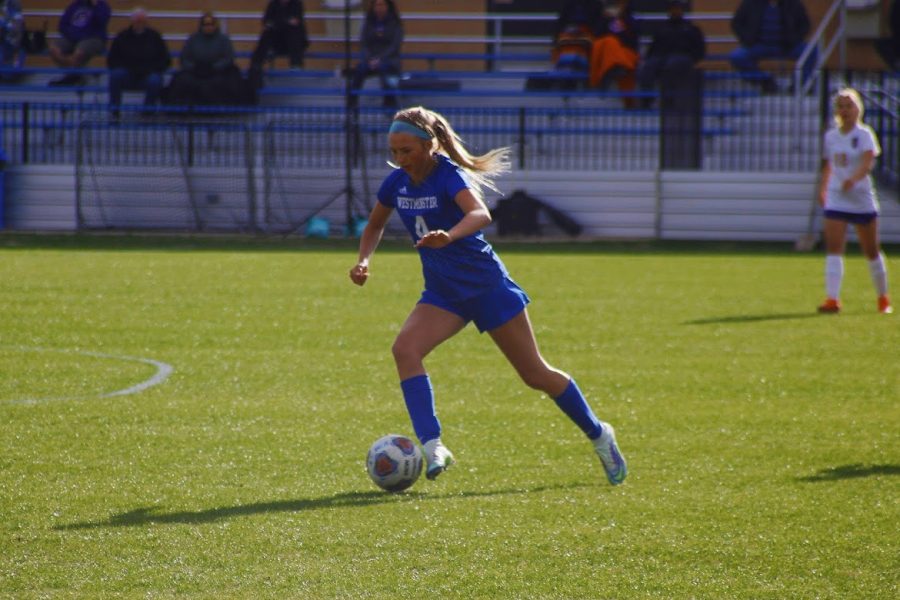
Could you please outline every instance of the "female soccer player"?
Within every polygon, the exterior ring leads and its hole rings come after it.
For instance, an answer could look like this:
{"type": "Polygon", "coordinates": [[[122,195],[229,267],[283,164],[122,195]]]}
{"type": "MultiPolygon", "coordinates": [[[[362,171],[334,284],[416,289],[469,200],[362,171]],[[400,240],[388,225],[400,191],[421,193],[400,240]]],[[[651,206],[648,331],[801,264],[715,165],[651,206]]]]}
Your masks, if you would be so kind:
{"type": "Polygon", "coordinates": [[[361,287],[368,280],[370,259],[380,241],[391,213],[396,210],[413,240],[423,266],[424,292],[399,332],[392,348],[404,399],[417,437],[424,446],[427,461],[426,478],[434,479],[455,462],[452,454],[441,442],[441,426],[436,414],[432,385],[422,361],[434,348],[463,329],[472,320],[480,332],[487,332],[528,386],[547,393],[591,440],[611,485],[621,484],[627,475],[626,463],[617,446],[613,427],[597,419],[572,377],[548,364],[540,354],[526,309],[529,297],[512,279],[481,231],[492,220],[481,193],[483,185],[495,189],[493,179],[508,169],[508,148],[499,148],[477,157],[468,153],[444,116],[419,106],[398,111],[389,129],[389,146],[395,169],[383,181],[360,241],[358,261],[350,271],[350,279],[361,287]]]}
{"type": "Polygon", "coordinates": [[[851,88],[843,88],[835,95],[834,106],[836,127],[828,131],[824,138],[824,151],[820,195],[820,202],[824,208],[824,234],[826,246],[825,283],[827,298],[817,311],[824,313],[837,313],[841,311],[840,292],[844,272],[843,255],[845,251],[847,224],[852,223],[855,227],[860,246],[869,263],[870,274],[878,295],[877,304],[879,313],[888,314],[893,312],[888,293],[887,271],[884,255],[881,251],[878,236],[878,218],[879,204],[870,173],[876,157],[880,154],[880,146],[872,129],[863,123],[864,105],[858,92],[851,88]]]}

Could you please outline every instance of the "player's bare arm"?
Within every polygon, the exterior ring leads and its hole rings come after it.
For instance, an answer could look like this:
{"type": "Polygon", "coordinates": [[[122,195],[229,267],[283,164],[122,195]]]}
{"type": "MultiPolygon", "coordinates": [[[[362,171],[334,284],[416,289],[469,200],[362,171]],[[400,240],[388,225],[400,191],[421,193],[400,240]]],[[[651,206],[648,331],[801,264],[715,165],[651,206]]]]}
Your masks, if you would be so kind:
{"type": "Polygon", "coordinates": [[[873,168],[875,159],[874,152],[870,150],[862,154],[859,168],[853,173],[851,177],[844,181],[842,185],[842,190],[846,192],[853,188],[856,183],[866,178],[873,168]]]}
{"type": "Polygon", "coordinates": [[[385,227],[392,212],[391,208],[377,202],[371,212],[367,223],[361,236],[360,247],[357,264],[351,269],[349,275],[354,284],[361,286],[365,284],[369,275],[369,260],[382,238],[385,227]]]}
{"type": "Polygon", "coordinates": [[[492,220],[489,210],[482,200],[477,197],[467,189],[463,189],[453,199],[466,215],[455,226],[448,231],[442,230],[437,230],[429,232],[416,243],[416,247],[442,248],[455,240],[473,234],[490,224],[492,220]]]}
{"type": "Polygon", "coordinates": [[[825,206],[828,185],[831,175],[831,168],[829,160],[823,160],[822,163],[819,192],[819,202],[821,206],[825,206]]]}

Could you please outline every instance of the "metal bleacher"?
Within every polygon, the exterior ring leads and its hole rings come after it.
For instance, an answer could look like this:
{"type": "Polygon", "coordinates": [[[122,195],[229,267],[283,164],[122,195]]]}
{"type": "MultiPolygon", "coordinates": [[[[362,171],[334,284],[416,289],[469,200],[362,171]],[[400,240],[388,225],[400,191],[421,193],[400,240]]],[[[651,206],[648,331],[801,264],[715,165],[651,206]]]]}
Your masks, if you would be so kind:
{"type": "MultiPolygon", "coordinates": [[[[445,113],[473,150],[512,145],[516,169],[503,181],[504,190],[527,189],[576,217],[590,236],[658,237],[664,239],[792,239],[806,227],[827,90],[838,82],[823,83],[820,93],[788,93],[795,65],[772,63],[784,91],[767,96],[734,74],[723,57],[735,43],[727,24],[738,0],[694,0],[692,18],[706,30],[709,56],[703,83],[700,164],[681,169],[662,164],[664,118],[660,109],[626,109],[619,91],[587,89],[576,80],[562,89],[535,91],[526,86],[529,79],[549,77],[549,38],[504,34],[515,20],[554,20],[555,14],[484,14],[484,1],[459,0],[438,6],[410,1],[400,3],[406,29],[402,104],[424,104],[445,113]]],[[[303,71],[287,70],[284,59],[276,59],[268,70],[258,106],[186,113],[167,106],[157,114],[142,115],[141,93],[127,92],[120,120],[109,115],[104,64],[96,59],[85,71],[85,85],[53,88],[46,83],[60,73],[42,57],[31,57],[21,82],[0,85],[0,114],[9,168],[9,223],[23,229],[72,229],[84,227],[183,227],[200,230],[296,231],[311,214],[323,214],[335,224],[343,223],[346,207],[331,201],[346,172],[341,167],[348,148],[343,22],[307,1],[307,20],[312,41],[303,71]],[[114,209],[94,224],[88,196],[135,202],[142,210],[117,217],[114,209]],[[176,215],[185,222],[156,220],[176,215]],[[173,207],[167,215],[159,213],[168,202],[173,207]]],[[[376,186],[385,169],[384,131],[390,115],[381,109],[382,90],[374,77],[359,92],[359,112],[353,114],[354,178],[370,187],[376,186]]],[[[248,12],[245,0],[218,0],[216,6],[244,67],[259,33],[259,12],[248,12]]],[[[151,24],[165,33],[174,52],[195,26],[199,10],[184,10],[185,2],[162,0],[152,6],[151,24]]],[[[898,79],[870,73],[857,75],[853,83],[867,94],[867,120],[875,124],[897,106],[898,79]]],[[[31,28],[59,15],[66,0],[34,0],[27,15],[31,28]]],[[[885,239],[900,240],[900,208],[885,224],[885,239]]],[[[811,3],[813,21],[819,22],[830,2],[811,3]]],[[[110,32],[123,29],[128,15],[116,10],[110,32]]],[[[882,136],[882,144],[896,155],[896,114],[892,138],[882,136]]]]}
{"type": "MultiPolygon", "coordinates": [[[[514,20],[551,21],[557,17],[552,12],[527,15],[404,11],[408,32],[404,45],[405,85],[400,92],[403,104],[424,104],[444,112],[495,111],[497,119],[462,126],[461,132],[483,144],[502,145],[530,140],[529,152],[540,154],[542,148],[575,155],[591,150],[610,156],[612,147],[623,147],[622,155],[635,156],[630,168],[652,168],[658,155],[659,110],[625,110],[618,90],[597,91],[578,85],[566,90],[526,91],[527,80],[560,75],[549,73],[549,41],[531,36],[509,36],[502,33],[514,20]],[[566,143],[579,136],[611,138],[603,145],[566,143]],[[526,114],[525,123],[511,123],[506,114],[526,114]]],[[[694,0],[691,17],[706,30],[709,49],[704,84],[703,117],[704,169],[815,169],[815,151],[820,128],[821,99],[812,94],[762,96],[758,88],[738,79],[722,59],[735,42],[727,26],[737,0],[694,0]],[[804,157],[802,162],[761,159],[788,146],[804,157]]],[[[313,42],[302,71],[284,69],[277,62],[268,70],[257,108],[240,112],[263,128],[274,119],[308,122],[308,113],[288,118],[290,110],[343,109],[346,82],[341,74],[347,54],[340,26],[329,31],[327,22],[336,20],[336,14],[312,10],[306,15],[313,42]]],[[[84,86],[50,87],[46,83],[60,71],[36,61],[24,71],[24,81],[0,86],[3,103],[49,103],[74,106],[57,112],[87,111],[94,120],[106,104],[106,72],[97,61],[82,72],[88,77],[84,86]]],[[[240,2],[219,3],[233,8],[216,13],[234,41],[243,65],[258,35],[260,12],[248,12],[240,2]]],[[[151,13],[151,23],[163,29],[173,50],[195,27],[198,11],[168,10],[184,3],[162,2],[151,13]]],[[[374,77],[358,92],[363,110],[377,114],[383,93],[374,77]]],[[[26,12],[31,24],[57,17],[61,9],[39,8],[26,12]]],[[[125,118],[138,115],[140,93],[126,92],[125,118]]],[[[783,89],[789,87],[794,65],[776,64],[783,89]]],[[[380,131],[383,119],[375,116],[361,125],[364,135],[380,131]]],[[[115,31],[124,26],[128,14],[117,11],[110,29],[115,31]]],[[[66,160],[75,154],[73,150],[47,154],[50,160],[66,160]]],[[[647,21],[664,18],[661,14],[640,14],[647,21]]],[[[17,127],[7,127],[6,136],[15,136],[17,127]]],[[[813,18],[821,18],[823,11],[817,8],[813,18]]],[[[354,29],[361,14],[353,13],[354,29]]],[[[6,145],[16,149],[16,139],[6,145]]]]}

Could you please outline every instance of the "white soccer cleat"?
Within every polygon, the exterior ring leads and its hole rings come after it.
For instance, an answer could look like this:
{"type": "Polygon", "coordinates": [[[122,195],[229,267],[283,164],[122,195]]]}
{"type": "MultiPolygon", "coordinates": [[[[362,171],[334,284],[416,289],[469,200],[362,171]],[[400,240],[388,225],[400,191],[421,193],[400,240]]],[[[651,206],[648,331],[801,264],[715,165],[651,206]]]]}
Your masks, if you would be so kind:
{"type": "Polygon", "coordinates": [[[626,462],[619,449],[616,442],[614,429],[607,423],[601,421],[602,431],[601,436],[592,441],[596,453],[600,459],[608,480],[611,485],[617,485],[622,483],[625,479],[627,475],[627,469],[626,462]]]}
{"type": "Polygon", "coordinates": [[[443,445],[439,438],[429,441],[424,444],[425,455],[427,463],[426,476],[427,480],[433,480],[448,468],[455,462],[453,455],[448,448],[443,445]]]}

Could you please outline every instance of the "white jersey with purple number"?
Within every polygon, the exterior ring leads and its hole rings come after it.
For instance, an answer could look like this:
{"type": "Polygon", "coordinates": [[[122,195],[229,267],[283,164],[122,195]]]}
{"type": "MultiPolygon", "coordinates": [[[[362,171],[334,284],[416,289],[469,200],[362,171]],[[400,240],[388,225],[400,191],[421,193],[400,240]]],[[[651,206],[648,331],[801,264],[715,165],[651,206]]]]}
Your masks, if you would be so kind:
{"type": "Polygon", "coordinates": [[[824,139],[823,158],[830,163],[831,172],[826,191],[825,209],[854,213],[867,213],[878,212],[879,206],[871,175],[858,182],[846,193],[841,188],[842,184],[857,171],[866,151],[872,151],[877,158],[881,151],[877,138],[871,128],[864,124],[858,124],[849,132],[845,134],[835,127],[826,133],[824,139]]]}

